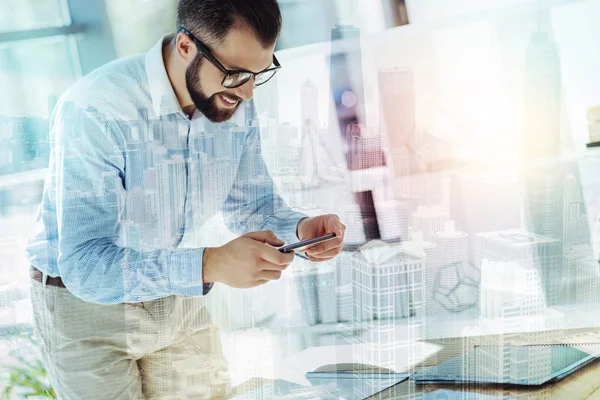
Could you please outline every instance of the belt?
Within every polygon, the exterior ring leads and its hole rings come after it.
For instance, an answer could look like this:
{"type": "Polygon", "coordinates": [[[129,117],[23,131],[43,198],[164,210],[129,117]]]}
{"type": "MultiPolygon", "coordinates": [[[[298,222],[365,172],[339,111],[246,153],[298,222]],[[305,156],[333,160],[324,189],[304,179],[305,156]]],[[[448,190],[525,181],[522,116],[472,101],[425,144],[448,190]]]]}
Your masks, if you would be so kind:
{"type": "MultiPolygon", "coordinates": [[[[61,278],[59,277],[52,277],[48,276],[47,275],[45,284],[51,286],[62,288],[66,288],[61,278]]],[[[32,279],[38,282],[43,283],[43,273],[35,267],[31,266],[31,268],[30,275],[32,279]]]]}

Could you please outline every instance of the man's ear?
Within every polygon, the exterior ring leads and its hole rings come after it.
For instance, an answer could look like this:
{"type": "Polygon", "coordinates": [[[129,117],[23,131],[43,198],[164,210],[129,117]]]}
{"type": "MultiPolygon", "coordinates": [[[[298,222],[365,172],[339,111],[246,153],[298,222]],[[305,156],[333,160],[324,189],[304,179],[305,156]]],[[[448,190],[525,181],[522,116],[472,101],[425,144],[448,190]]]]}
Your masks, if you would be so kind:
{"type": "Polygon", "coordinates": [[[184,33],[180,32],[176,37],[175,48],[177,53],[187,64],[191,63],[195,56],[197,52],[195,45],[192,39],[184,33]]]}

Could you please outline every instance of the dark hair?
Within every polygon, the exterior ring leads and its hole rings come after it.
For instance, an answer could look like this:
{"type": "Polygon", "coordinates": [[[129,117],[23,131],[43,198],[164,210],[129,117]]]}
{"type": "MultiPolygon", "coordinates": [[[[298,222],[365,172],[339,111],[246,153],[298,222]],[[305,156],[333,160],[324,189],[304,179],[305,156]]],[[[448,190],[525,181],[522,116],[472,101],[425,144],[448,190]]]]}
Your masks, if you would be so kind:
{"type": "Polygon", "coordinates": [[[272,45],[278,37],[281,27],[281,15],[277,0],[179,0],[177,11],[177,32],[182,26],[201,40],[205,41],[209,44],[220,45],[231,28],[248,28],[253,32],[264,47],[272,45]]]}

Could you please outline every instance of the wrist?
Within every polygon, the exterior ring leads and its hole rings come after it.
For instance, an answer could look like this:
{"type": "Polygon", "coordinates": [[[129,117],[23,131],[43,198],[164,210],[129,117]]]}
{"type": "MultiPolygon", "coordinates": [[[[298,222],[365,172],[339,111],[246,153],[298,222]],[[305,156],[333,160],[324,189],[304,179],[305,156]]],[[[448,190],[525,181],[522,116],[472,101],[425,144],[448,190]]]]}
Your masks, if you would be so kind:
{"type": "Polygon", "coordinates": [[[208,284],[217,282],[216,278],[213,271],[214,265],[213,259],[215,248],[206,247],[203,253],[202,262],[202,279],[204,284],[208,284]]]}

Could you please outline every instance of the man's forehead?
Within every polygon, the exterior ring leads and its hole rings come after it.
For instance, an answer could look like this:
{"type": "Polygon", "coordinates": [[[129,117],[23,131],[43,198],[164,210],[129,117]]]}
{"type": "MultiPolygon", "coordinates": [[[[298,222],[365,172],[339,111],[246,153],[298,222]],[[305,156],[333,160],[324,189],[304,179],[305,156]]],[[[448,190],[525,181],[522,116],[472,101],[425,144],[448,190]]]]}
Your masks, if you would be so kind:
{"type": "Polygon", "coordinates": [[[275,43],[265,47],[251,30],[245,28],[233,27],[228,33],[220,44],[214,48],[213,53],[224,65],[227,69],[240,69],[258,72],[267,68],[272,64],[275,43]]]}

